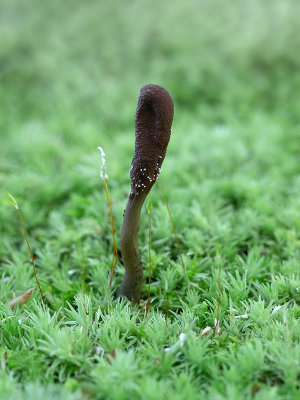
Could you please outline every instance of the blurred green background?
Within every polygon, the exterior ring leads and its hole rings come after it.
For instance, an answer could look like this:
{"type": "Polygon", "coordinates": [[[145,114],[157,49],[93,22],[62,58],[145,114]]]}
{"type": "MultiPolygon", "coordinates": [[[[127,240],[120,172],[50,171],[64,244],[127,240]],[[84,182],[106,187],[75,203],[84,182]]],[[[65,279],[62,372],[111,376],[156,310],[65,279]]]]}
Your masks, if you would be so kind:
{"type": "Polygon", "coordinates": [[[230,111],[243,119],[257,108],[272,112],[280,106],[281,112],[289,112],[289,117],[297,121],[299,110],[299,97],[297,93],[299,82],[299,2],[291,0],[285,1],[274,0],[233,2],[193,0],[168,2],[164,1],[85,1],[53,1],[49,2],[1,0],[1,70],[2,88],[1,102],[6,118],[0,123],[4,132],[8,132],[11,125],[27,117],[27,121],[41,121],[63,137],[82,138],[79,132],[88,124],[91,130],[96,122],[100,136],[102,131],[118,131],[131,126],[132,116],[138,90],[144,83],[153,82],[166,86],[173,95],[180,116],[183,110],[199,115],[199,120],[210,119],[215,122],[223,122],[230,111]]]}

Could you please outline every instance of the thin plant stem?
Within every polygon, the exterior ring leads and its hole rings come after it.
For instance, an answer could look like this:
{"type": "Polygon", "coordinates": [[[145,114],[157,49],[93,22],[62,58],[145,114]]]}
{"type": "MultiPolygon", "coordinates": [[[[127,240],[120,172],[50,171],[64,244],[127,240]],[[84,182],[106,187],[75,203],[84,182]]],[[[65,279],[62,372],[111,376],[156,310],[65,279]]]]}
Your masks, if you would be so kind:
{"type": "Polygon", "coordinates": [[[160,189],[162,193],[163,198],[168,212],[173,229],[177,244],[179,253],[181,260],[182,267],[185,272],[185,267],[184,263],[180,246],[178,237],[176,231],[175,227],[171,214],[166,198],[165,194],[161,185],[159,181],[159,180],[157,181],[160,189]]]}
{"type": "Polygon", "coordinates": [[[148,207],[148,212],[149,230],[149,269],[149,274],[148,293],[148,300],[146,310],[146,314],[145,318],[147,318],[148,310],[149,312],[150,302],[150,293],[151,275],[151,203],[149,200],[148,207]]]}
{"type": "Polygon", "coordinates": [[[114,275],[117,263],[117,252],[114,247],[113,256],[111,268],[110,285],[111,287],[113,277],[114,275]]]}
{"type": "Polygon", "coordinates": [[[165,315],[165,321],[167,327],[168,325],[168,310],[166,300],[166,295],[164,292],[164,302],[166,314],[165,315]]]}
{"type": "Polygon", "coordinates": [[[18,207],[17,210],[17,211],[19,215],[22,225],[23,231],[27,245],[28,248],[31,256],[33,269],[36,281],[42,298],[43,304],[45,304],[44,297],[38,280],[36,272],[34,260],[32,252],[28,241],[26,232],[22,216],[20,211],[18,207]]]}
{"type": "Polygon", "coordinates": [[[220,257],[218,253],[217,257],[218,261],[218,287],[219,295],[218,299],[217,314],[216,322],[214,327],[213,336],[214,338],[218,325],[219,327],[219,314],[221,299],[221,266],[220,257]]]}
{"type": "Polygon", "coordinates": [[[114,249],[111,267],[110,273],[111,271],[110,278],[110,284],[109,284],[111,287],[113,277],[117,263],[117,256],[118,258],[117,248],[114,231],[113,215],[112,211],[112,207],[108,189],[108,187],[105,179],[104,181],[104,185],[107,198],[109,206],[110,213],[110,217],[111,229],[113,239],[114,249]]]}
{"type": "Polygon", "coordinates": [[[87,324],[88,306],[86,303],[87,298],[85,294],[84,294],[83,300],[84,299],[83,305],[84,309],[83,317],[84,315],[84,348],[86,351],[87,347],[88,329],[87,324]]]}
{"type": "Polygon", "coordinates": [[[77,246],[77,251],[79,255],[79,256],[81,271],[82,289],[84,294],[86,294],[86,271],[85,264],[83,259],[81,243],[79,240],[77,246]]]}

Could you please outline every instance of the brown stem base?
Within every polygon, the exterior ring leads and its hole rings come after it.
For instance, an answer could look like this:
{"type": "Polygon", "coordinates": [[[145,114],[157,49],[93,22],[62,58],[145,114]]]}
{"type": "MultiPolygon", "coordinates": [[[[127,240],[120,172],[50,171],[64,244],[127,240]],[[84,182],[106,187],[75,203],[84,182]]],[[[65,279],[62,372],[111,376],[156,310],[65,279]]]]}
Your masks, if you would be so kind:
{"type": "Polygon", "coordinates": [[[123,262],[125,269],[125,275],[122,282],[120,293],[121,297],[125,296],[129,300],[134,303],[139,303],[143,278],[143,267],[139,253],[138,242],[138,234],[140,227],[140,215],[141,209],[147,195],[147,194],[140,193],[138,196],[132,194],[129,198],[125,212],[121,235],[121,250],[123,262]]]}

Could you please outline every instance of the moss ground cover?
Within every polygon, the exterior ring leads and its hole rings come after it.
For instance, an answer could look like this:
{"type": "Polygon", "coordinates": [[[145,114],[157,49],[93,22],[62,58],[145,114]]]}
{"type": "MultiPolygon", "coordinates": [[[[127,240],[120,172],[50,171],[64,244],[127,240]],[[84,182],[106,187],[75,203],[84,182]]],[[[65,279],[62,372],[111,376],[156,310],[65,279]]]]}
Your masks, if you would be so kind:
{"type": "Polygon", "coordinates": [[[108,2],[0,0],[0,106],[0,185],[15,197],[22,212],[46,305],[42,306],[18,215],[3,190],[0,199],[0,398],[7,399],[214,399],[298,399],[300,371],[300,105],[299,1],[289,0],[227,2],[196,0],[108,2]],[[146,319],[148,260],[148,225],[147,206],[142,210],[139,243],[144,266],[143,303],[137,306],[115,299],[125,272],[119,257],[111,288],[109,283],[113,246],[106,194],[99,176],[100,158],[97,146],[102,146],[106,152],[108,185],[113,208],[115,231],[118,247],[123,214],[130,186],[129,171],[134,148],[134,116],[139,89],[148,82],[166,86],[174,101],[175,109],[172,135],[160,178],[179,237],[186,271],[182,267],[171,224],[159,187],[153,187],[151,194],[151,265],[150,309],[146,319]],[[219,312],[219,334],[202,335],[203,329],[214,326],[217,314],[219,261],[221,265],[221,300],[219,312]],[[11,311],[8,302],[33,287],[34,291],[26,304],[11,311]]]}

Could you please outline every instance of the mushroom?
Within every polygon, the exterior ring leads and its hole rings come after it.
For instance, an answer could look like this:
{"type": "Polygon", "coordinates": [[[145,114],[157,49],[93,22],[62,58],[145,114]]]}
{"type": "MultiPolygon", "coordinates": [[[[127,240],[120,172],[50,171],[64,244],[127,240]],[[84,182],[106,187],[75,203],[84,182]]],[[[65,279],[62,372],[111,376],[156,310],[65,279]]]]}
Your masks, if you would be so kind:
{"type": "Polygon", "coordinates": [[[174,110],[174,105],[171,97],[167,90],[162,87],[157,85],[150,84],[145,86],[140,90],[135,119],[135,150],[131,165],[130,175],[131,181],[131,191],[125,211],[121,234],[121,250],[123,262],[125,269],[125,275],[121,285],[120,296],[124,296],[134,303],[140,302],[140,294],[143,276],[143,267],[139,253],[138,242],[138,234],[140,227],[140,213],[145,200],[153,185],[157,181],[166,152],[170,137],[174,110]]]}

